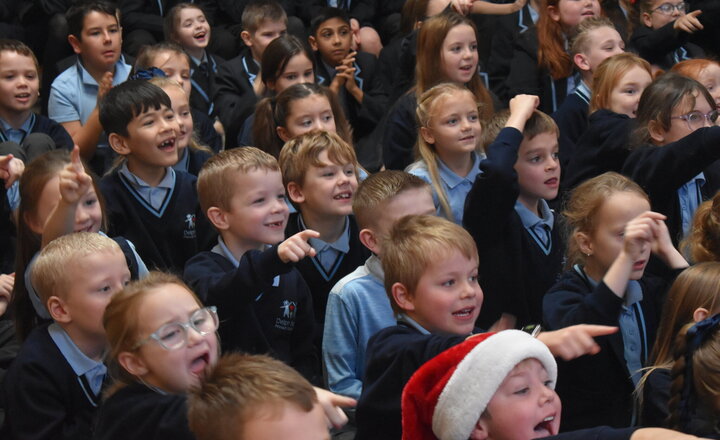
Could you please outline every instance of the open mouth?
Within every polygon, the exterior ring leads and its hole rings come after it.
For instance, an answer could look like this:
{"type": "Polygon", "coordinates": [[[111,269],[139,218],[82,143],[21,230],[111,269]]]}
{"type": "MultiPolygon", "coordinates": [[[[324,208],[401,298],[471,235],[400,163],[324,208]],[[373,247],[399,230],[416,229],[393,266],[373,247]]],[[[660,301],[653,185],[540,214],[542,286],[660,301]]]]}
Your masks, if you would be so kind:
{"type": "Polygon", "coordinates": [[[595,16],[595,15],[594,11],[590,10],[591,11],[586,11],[582,13],[582,16],[595,16]]]}
{"type": "Polygon", "coordinates": [[[471,142],[475,140],[475,136],[473,135],[470,135],[463,137],[459,140],[462,142],[471,142]]]}
{"type": "Polygon", "coordinates": [[[558,178],[554,177],[545,181],[544,183],[549,186],[557,186],[558,184],[558,178]]]}
{"type": "Polygon", "coordinates": [[[534,431],[541,434],[546,435],[554,435],[554,431],[553,422],[555,418],[554,416],[548,416],[540,423],[534,427],[534,431]]]}
{"type": "Polygon", "coordinates": [[[205,41],[207,35],[207,31],[203,30],[196,32],[193,36],[194,39],[201,41],[205,41]]]}
{"type": "Polygon", "coordinates": [[[282,220],[279,221],[266,223],[265,226],[270,228],[273,229],[284,229],[284,223],[286,223],[282,220]]]}
{"type": "Polygon", "coordinates": [[[476,307],[469,307],[458,310],[452,313],[453,316],[459,318],[467,318],[471,317],[475,308],[476,307]]]}
{"type": "Polygon", "coordinates": [[[205,352],[191,361],[190,368],[191,373],[196,375],[200,375],[205,369],[209,365],[210,359],[209,352],[205,352]]]}
{"type": "Polygon", "coordinates": [[[345,192],[338,194],[333,197],[334,200],[350,200],[352,197],[352,193],[350,192],[345,192]]]}
{"type": "Polygon", "coordinates": [[[175,150],[176,138],[173,137],[161,143],[158,147],[161,151],[168,152],[175,150]]]}
{"type": "Polygon", "coordinates": [[[461,66],[459,69],[464,72],[467,73],[468,73],[472,72],[473,66],[471,65],[467,65],[469,66],[461,66]]]}
{"type": "Polygon", "coordinates": [[[632,267],[634,271],[641,270],[645,267],[646,261],[647,260],[641,260],[636,262],[634,262],[632,267]]]}

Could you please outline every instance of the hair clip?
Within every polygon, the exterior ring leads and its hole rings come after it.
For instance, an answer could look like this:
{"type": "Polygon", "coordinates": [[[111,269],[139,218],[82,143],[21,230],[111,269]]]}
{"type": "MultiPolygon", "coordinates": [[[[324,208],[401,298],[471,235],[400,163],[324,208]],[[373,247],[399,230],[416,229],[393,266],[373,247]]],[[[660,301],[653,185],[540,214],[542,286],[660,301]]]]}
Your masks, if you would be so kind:
{"type": "Polygon", "coordinates": [[[164,71],[156,67],[150,67],[147,69],[143,69],[139,70],[129,77],[130,80],[139,80],[137,79],[148,80],[157,77],[167,77],[164,71]]]}

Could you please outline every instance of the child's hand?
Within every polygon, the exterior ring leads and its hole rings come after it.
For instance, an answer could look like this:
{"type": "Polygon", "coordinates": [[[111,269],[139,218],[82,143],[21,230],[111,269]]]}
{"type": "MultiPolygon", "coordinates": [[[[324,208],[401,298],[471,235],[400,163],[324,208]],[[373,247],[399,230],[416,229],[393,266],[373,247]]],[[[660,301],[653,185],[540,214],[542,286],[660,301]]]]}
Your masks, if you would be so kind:
{"type": "Polygon", "coordinates": [[[341,408],[344,407],[355,407],[357,403],[354,399],[347,397],[338,395],[324,389],[316,387],[314,387],[319,403],[322,407],[325,413],[326,419],[329,427],[339,428],[345,425],[348,421],[347,417],[341,408]]]}
{"type": "Polygon", "coordinates": [[[102,99],[113,86],[113,72],[105,72],[102,77],[98,85],[98,89],[97,100],[98,104],[102,99]]]}
{"type": "Polygon", "coordinates": [[[655,220],[653,229],[654,237],[652,252],[658,256],[667,266],[674,269],[678,269],[687,267],[688,263],[679,251],[674,246],[667,227],[663,220],[655,220]]]}
{"type": "Polygon", "coordinates": [[[517,129],[522,132],[528,119],[530,118],[539,104],[539,97],[534,95],[528,95],[520,94],[512,98],[509,103],[509,107],[511,113],[504,127],[512,127],[517,129]]]}
{"type": "Polygon", "coordinates": [[[521,10],[525,5],[527,2],[527,0],[515,0],[512,5],[514,10],[517,11],[521,10]]]}
{"type": "Polygon", "coordinates": [[[11,294],[13,289],[15,277],[14,273],[10,274],[0,274],[0,316],[3,316],[6,311],[11,298],[11,294]]]}
{"type": "Polygon", "coordinates": [[[656,233],[656,221],[663,221],[666,217],[663,215],[652,211],[648,211],[641,214],[629,222],[625,227],[623,241],[623,251],[628,257],[629,261],[633,262],[639,260],[642,256],[647,246],[654,246],[656,233]]]}
{"type": "Polygon", "coordinates": [[[580,324],[564,328],[559,330],[540,333],[536,338],[547,346],[553,355],[562,359],[568,361],[587,354],[597,354],[601,349],[594,340],[593,337],[608,335],[617,332],[618,328],[609,326],[580,324]]]}
{"type": "Polygon", "coordinates": [[[473,0],[451,0],[451,5],[454,10],[458,13],[462,15],[467,15],[472,7],[473,0]]]}
{"type": "Polygon", "coordinates": [[[673,25],[674,29],[686,32],[691,34],[697,31],[704,29],[697,16],[703,12],[700,10],[696,10],[687,14],[676,19],[673,25]]]}
{"type": "Polygon", "coordinates": [[[24,162],[21,160],[16,158],[11,154],[0,156],[0,180],[4,180],[6,189],[13,185],[13,183],[20,178],[24,170],[24,162]]]}
{"type": "Polygon", "coordinates": [[[80,158],[79,147],[75,145],[71,154],[71,162],[60,172],[59,177],[60,192],[62,200],[69,204],[77,204],[83,196],[89,191],[92,185],[92,178],[86,173],[80,158]]]}
{"type": "Polygon", "coordinates": [[[312,257],[316,255],[315,249],[311,247],[307,241],[311,238],[317,238],[320,236],[319,232],[310,229],[306,229],[288,238],[278,246],[278,256],[284,263],[293,262],[297,262],[308,256],[312,257]]]}

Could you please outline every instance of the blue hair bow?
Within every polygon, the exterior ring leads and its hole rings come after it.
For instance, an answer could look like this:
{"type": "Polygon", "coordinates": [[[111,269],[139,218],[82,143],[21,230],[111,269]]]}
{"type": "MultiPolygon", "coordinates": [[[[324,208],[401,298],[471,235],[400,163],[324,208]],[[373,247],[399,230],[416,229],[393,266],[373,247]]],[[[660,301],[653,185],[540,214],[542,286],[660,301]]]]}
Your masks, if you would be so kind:
{"type": "Polygon", "coordinates": [[[150,67],[147,69],[143,69],[139,70],[129,77],[130,80],[136,80],[138,79],[147,80],[151,79],[155,77],[167,77],[164,71],[156,67],[150,67]]]}
{"type": "Polygon", "coordinates": [[[711,317],[699,322],[689,329],[686,335],[685,368],[683,388],[681,395],[680,408],[680,425],[681,429],[685,429],[689,426],[694,398],[692,394],[693,386],[693,378],[692,359],[695,351],[708,339],[713,335],[720,325],[720,314],[716,314],[711,317]]]}

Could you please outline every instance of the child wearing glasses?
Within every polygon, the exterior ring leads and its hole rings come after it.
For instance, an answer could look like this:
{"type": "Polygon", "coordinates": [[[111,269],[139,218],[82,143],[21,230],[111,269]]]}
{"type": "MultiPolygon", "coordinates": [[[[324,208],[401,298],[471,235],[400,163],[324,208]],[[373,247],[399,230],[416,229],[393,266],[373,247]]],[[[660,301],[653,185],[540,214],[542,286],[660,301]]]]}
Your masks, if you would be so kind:
{"type": "MultiPolygon", "coordinates": [[[[94,438],[103,440],[132,438],[189,440],[195,439],[188,426],[186,393],[191,389],[199,386],[207,371],[217,363],[220,351],[216,331],[220,322],[214,307],[204,307],[195,294],[176,276],[159,272],[151,272],[145,279],[129,285],[111,300],[102,319],[109,344],[108,356],[114,381],[105,394],[105,400],[100,410],[94,438]]],[[[344,424],[335,405],[353,404],[353,400],[334,395],[326,391],[316,389],[320,402],[331,422],[337,426],[344,424]]]]}
{"type": "Polygon", "coordinates": [[[667,70],[680,61],[695,58],[702,58],[705,54],[702,48],[688,41],[692,35],[704,29],[701,18],[702,11],[696,10],[688,13],[689,3],[681,0],[638,0],[635,4],[637,21],[634,25],[634,31],[630,40],[630,47],[649,62],[656,68],[667,70]]]}
{"type": "Polygon", "coordinates": [[[112,296],[121,290],[130,279],[130,273],[122,250],[114,240],[96,233],[82,232],[60,237],[47,245],[36,260],[32,274],[32,283],[54,322],[36,327],[28,336],[6,376],[2,392],[6,413],[5,419],[8,438],[37,439],[90,439],[106,373],[103,357],[108,346],[102,323],[103,313],[112,296]]]}
{"type": "Polygon", "coordinates": [[[651,202],[651,209],[667,216],[666,223],[675,246],[689,233],[694,213],[703,200],[711,198],[720,188],[720,164],[716,162],[720,157],[720,129],[717,125],[718,113],[715,102],[705,87],[695,80],[672,73],[666,73],[652,83],[645,89],[639,102],[636,117],[636,130],[631,136],[630,145],[631,151],[622,168],[622,173],[634,180],[646,191],[651,202]]]}

